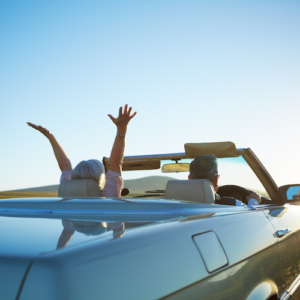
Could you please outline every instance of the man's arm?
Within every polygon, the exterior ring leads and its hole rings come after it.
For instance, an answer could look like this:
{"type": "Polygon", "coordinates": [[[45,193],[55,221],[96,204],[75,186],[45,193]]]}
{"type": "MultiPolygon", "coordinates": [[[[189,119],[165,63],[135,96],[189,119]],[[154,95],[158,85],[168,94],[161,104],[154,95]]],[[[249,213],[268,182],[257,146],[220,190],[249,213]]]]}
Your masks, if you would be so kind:
{"type": "Polygon", "coordinates": [[[113,122],[117,127],[117,135],[115,138],[110,157],[110,170],[118,173],[121,174],[124,154],[125,146],[125,138],[127,130],[127,127],[130,121],[136,114],[136,111],[134,114],[130,115],[132,108],[130,106],[128,110],[128,105],[126,104],[124,108],[124,113],[122,112],[123,108],[121,106],[119,110],[119,114],[118,118],[114,118],[112,115],[108,115],[113,122]]]}
{"type": "Polygon", "coordinates": [[[70,161],[63,149],[60,145],[56,139],[53,134],[51,134],[49,130],[41,126],[38,126],[32,123],[28,122],[27,123],[28,125],[33,128],[42,133],[49,141],[53,149],[54,153],[55,156],[59,166],[60,170],[63,171],[69,170],[72,171],[72,166],[70,161]]]}
{"type": "Polygon", "coordinates": [[[248,206],[256,205],[260,205],[262,203],[261,196],[258,194],[254,192],[252,193],[248,196],[247,195],[246,199],[248,202],[248,206]]]}

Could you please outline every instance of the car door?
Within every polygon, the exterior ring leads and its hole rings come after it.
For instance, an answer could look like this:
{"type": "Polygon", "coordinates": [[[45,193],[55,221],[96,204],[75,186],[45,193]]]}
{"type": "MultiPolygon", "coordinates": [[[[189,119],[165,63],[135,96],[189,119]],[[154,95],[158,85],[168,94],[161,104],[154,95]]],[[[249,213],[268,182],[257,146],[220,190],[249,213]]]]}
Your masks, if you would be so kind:
{"type": "Polygon", "coordinates": [[[288,291],[291,286],[294,285],[294,291],[296,290],[295,285],[298,281],[297,277],[299,276],[300,272],[300,207],[295,204],[286,204],[283,206],[273,206],[266,210],[264,212],[269,220],[270,220],[274,228],[278,243],[280,246],[285,272],[285,290],[288,291]]]}
{"type": "MultiPolygon", "coordinates": [[[[245,209],[244,213],[228,214],[224,212],[216,213],[210,218],[195,221],[194,230],[200,229],[198,233],[193,234],[193,239],[198,248],[200,244],[199,252],[207,269],[208,275],[200,281],[165,298],[169,300],[190,299],[245,299],[249,300],[264,299],[268,299],[272,296],[278,295],[282,295],[284,291],[284,271],[280,249],[274,230],[270,221],[261,210],[254,210],[250,211],[245,209]],[[221,256],[215,253],[216,247],[204,242],[207,234],[212,236],[216,235],[227,257],[228,263],[224,268],[220,262],[220,269],[211,271],[208,266],[211,260],[215,263],[219,260],[221,256]],[[202,241],[196,241],[195,238],[202,237],[202,241]],[[201,249],[201,242],[203,247],[206,247],[206,251],[201,249]]],[[[232,208],[232,211],[237,210],[237,208],[232,208]]]]}

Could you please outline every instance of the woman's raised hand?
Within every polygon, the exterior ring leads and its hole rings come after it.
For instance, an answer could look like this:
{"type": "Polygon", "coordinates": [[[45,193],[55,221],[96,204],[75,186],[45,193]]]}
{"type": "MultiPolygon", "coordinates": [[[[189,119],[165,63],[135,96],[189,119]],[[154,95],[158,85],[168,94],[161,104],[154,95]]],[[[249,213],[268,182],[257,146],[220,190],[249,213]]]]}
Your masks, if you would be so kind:
{"type": "Polygon", "coordinates": [[[27,121],[28,126],[29,126],[42,133],[49,141],[53,149],[56,159],[61,171],[65,171],[68,170],[73,171],[72,166],[70,161],[63,149],[60,145],[56,139],[53,134],[51,134],[49,130],[39,125],[36,125],[32,123],[28,122],[27,121]]]}
{"type": "Polygon", "coordinates": [[[126,104],[124,108],[124,113],[123,111],[123,107],[120,107],[119,110],[119,116],[116,118],[115,118],[111,115],[110,114],[108,115],[113,122],[118,128],[120,127],[124,127],[126,128],[131,119],[138,113],[136,112],[131,115],[130,115],[132,108],[130,106],[128,110],[128,105],[126,104]]]}
{"type": "Polygon", "coordinates": [[[28,126],[29,126],[39,131],[48,138],[50,134],[50,131],[47,129],[39,125],[39,126],[29,122],[27,122],[28,126]]]}
{"type": "Polygon", "coordinates": [[[130,121],[136,114],[136,112],[131,115],[130,114],[132,109],[130,106],[128,110],[128,105],[126,104],[124,108],[124,113],[122,107],[120,107],[119,111],[119,115],[116,119],[112,115],[108,115],[113,122],[117,127],[117,135],[114,142],[110,157],[110,169],[108,170],[121,174],[124,154],[125,144],[125,137],[127,129],[127,126],[130,121]]]}

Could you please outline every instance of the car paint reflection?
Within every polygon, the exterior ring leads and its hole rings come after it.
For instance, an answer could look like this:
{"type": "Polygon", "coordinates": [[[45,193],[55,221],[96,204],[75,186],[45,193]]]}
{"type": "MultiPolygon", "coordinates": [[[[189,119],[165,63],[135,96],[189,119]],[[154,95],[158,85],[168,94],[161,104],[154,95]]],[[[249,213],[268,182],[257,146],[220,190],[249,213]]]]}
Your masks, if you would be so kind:
{"type": "Polygon", "coordinates": [[[58,243],[56,249],[62,248],[66,247],[75,232],[76,231],[84,234],[88,236],[95,236],[103,234],[109,231],[112,231],[113,239],[117,239],[122,237],[125,233],[125,222],[110,222],[112,223],[105,222],[83,221],[74,220],[70,220],[62,219],[63,230],[59,238],[58,243]]]}
{"type": "Polygon", "coordinates": [[[271,207],[264,212],[271,222],[276,232],[276,231],[286,229],[290,229],[290,233],[289,233],[282,237],[277,239],[280,246],[285,272],[285,288],[288,288],[300,273],[300,251],[294,249],[300,249],[300,226],[299,221],[300,211],[300,207],[296,205],[285,204],[284,207],[271,207]]]}
{"type": "Polygon", "coordinates": [[[62,248],[71,247],[96,239],[101,239],[109,241],[122,238],[127,230],[131,230],[135,228],[144,227],[156,222],[111,222],[95,221],[78,219],[74,220],[65,219],[34,217],[36,218],[8,217],[1,216],[0,219],[0,230],[1,240],[0,255],[14,255],[20,257],[33,257],[40,254],[46,254],[62,248]]]}
{"type": "Polygon", "coordinates": [[[267,299],[273,292],[277,292],[276,285],[277,284],[279,296],[284,290],[285,283],[284,280],[284,270],[280,260],[280,249],[278,245],[274,245],[261,252],[260,255],[253,256],[247,259],[212,276],[198,282],[187,288],[177,292],[177,293],[162,299],[173,299],[196,299],[195,295],[201,295],[201,299],[212,299],[216,300],[227,299],[245,299],[253,293],[252,287],[255,286],[259,287],[262,282],[269,282],[269,289],[265,289],[265,292],[269,291],[270,294],[263,297],[261,293],[259,299],[267,299]],[[272,283],[277,283],[273,285],[272,283]]]}

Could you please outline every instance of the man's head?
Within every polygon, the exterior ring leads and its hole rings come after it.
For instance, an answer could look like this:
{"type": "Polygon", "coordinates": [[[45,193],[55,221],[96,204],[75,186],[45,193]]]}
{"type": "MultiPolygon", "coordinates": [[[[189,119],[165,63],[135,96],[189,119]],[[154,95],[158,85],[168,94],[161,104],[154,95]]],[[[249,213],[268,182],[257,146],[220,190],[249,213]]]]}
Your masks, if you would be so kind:
{"type": "Polygon", "coordinates": [[[194,179],[205,179],[209,180],[212,184],[214,188],[215,192],[217,192],[218,186],[218,177],[219,179],[218,171],[217,158],[213,155],[202,155],[197,157],[191,162],[190,167],[190,172],[189,179],[193,180],[194,179]]]}

